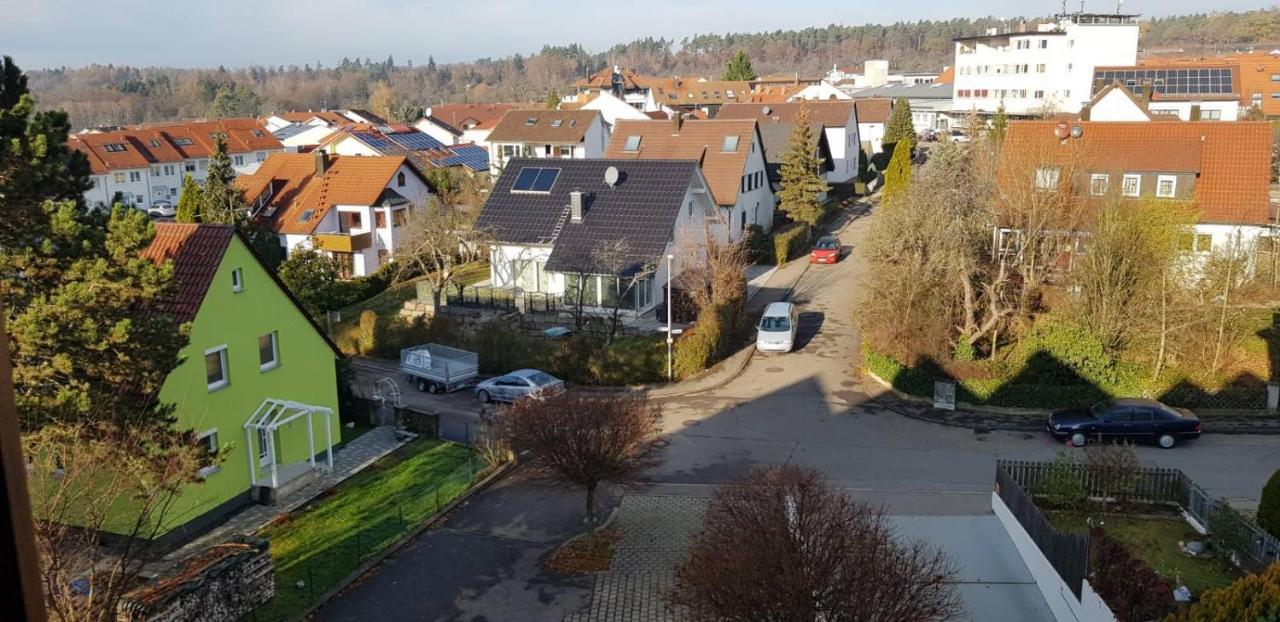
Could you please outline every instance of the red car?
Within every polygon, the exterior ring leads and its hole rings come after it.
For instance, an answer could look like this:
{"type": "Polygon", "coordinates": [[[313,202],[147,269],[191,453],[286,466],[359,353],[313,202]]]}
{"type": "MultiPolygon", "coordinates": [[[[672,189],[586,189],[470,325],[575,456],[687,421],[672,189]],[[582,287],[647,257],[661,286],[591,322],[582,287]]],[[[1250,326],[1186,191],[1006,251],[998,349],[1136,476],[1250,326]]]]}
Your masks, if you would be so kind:
{"type": "Polygon", "coordinates": [[[840,260],[841,252],[841,245],[839,240],[833,236],[824,236],[816,242],[810,254],[810,262],[816,264],[835,264],[840,260]]]}

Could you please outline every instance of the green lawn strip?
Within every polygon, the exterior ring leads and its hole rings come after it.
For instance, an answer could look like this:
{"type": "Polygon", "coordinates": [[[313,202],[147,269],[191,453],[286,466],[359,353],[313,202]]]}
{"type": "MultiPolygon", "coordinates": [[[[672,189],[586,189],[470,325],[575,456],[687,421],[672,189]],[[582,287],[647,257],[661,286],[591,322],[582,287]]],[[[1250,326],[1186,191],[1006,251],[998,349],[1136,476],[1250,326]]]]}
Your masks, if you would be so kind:
{"type": "MultiPolygon", "coordinates": [[[[1095,520],[1101,517],[1103,527],[1108,535],[1124,544],[1132,554],[1146,562],[1162,577],[1176,584],[1185,584],[1195,594],[1202,594],[1207,590],[1227,586],[1241,575],[1222,553],[1211,559],[1198,559],[1185,556],[1178,549],[1177,542],[1202,541],[1206,539],[1180,517],[1136,517],[1120,515],[1094,515],[1095,520]]],[[[1087,531],[1086,515],[1078,513],[1051,512],[1048,517],[1058,528],[1075,532],[1087,531]]]]}
{"type": "MultiPolygon", "coordinates": [[[[411,443],[344,482],[311,506],[290,517],[288,521],[265,529],[262,534],[270,541],[276,576],[276,597],[256,613],[256,620],[284,620],[299,615],[310,603],[352,572],[363,560],[392,543],[468,488],[472,482],[467,458],[473,454],[466,446],[434,440],[419,440],[411,443]],[[307,583],[305,588],[296,587],[299,580],[307,583]]],[[[477,460],[472,463],[476,469],[480,468],[477,460]]]]}

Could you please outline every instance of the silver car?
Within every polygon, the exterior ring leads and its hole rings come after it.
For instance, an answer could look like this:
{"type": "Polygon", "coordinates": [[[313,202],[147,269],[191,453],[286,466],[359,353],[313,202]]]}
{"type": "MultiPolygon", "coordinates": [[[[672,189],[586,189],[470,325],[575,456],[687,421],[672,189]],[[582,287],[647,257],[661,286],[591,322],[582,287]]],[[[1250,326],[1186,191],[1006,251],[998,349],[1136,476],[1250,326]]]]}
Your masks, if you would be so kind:
{"type": "Polygon", "coordinates": [[[483,381],[476,386],[475,395],[482,403],[489,403],[494,401],[513,402],[526,397],[557,393],[564,390],[564,382],[544,372],[534,369],[522,369],[505,375],[483,381]]]}

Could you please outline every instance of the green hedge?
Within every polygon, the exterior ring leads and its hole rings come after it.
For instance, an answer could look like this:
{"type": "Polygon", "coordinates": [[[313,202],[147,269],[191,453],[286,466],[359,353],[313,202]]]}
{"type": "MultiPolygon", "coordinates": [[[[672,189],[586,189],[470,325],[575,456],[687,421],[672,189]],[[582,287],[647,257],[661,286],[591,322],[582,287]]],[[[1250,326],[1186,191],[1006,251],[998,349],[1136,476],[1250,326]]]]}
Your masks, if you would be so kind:
{"type": "Polygon", "coordinates": [[[801,225],[792,225],[774,233],[774,257],[776,265],[781,265],[798,256],[805,250],[808,239],[806,226],[801,225]]]}
{"type": "Polygon", "coordinates": [[[736,335],[742,332],[745,322],[745,303],[740,300],[712,307],[700,313],[693,327],[675,343],[674,364],[676,376],[680,378],[688,378],[707,369],[725,358],[732,353],[736,335]]]}

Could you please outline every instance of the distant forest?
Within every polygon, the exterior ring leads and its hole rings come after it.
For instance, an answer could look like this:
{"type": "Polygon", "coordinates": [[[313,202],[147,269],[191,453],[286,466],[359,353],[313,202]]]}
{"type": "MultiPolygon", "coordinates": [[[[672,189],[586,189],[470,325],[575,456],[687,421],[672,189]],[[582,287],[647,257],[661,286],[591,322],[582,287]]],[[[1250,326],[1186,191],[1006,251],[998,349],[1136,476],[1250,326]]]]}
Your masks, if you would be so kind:
{"type": "MultiPolygon", "coordinates": [[[[592,54],[579,45],[547,46],[535,54],[442,65],[433,61],[396,63],[394,59],[344,58],[333,65],[316,64],[205,69],[141,68],[107,65],[30,71],[30,87],[42,107],[65,109],[76,127],[129,124],[154,121],[329,108],[364,108],[394,119],[412,119],[423,107],[442,102],[532,101],[545,99],[550,90],[564,91],[574,80],[614,63],[653,75],[719,76],[727,59],[738,50],[747,50],[757,73],[820,73],[835,64],[858,67],[865,59],[886,58],[896,70],[937,70],[952,63],[953,37],[983,33],[988,28],[1021,22],[987,17],[877,25],[827,27],[745,34],[703,34],[680,40],[644,38],[592,54]]],[[[1143,22],[1141,44],[1145,52],[1210,53],[1280,45],[1280,9],[1227,12],[1150,19],[1143,22]]],[[[1028,18],[1029,25],[1044,20],[1028,18]]]]}

